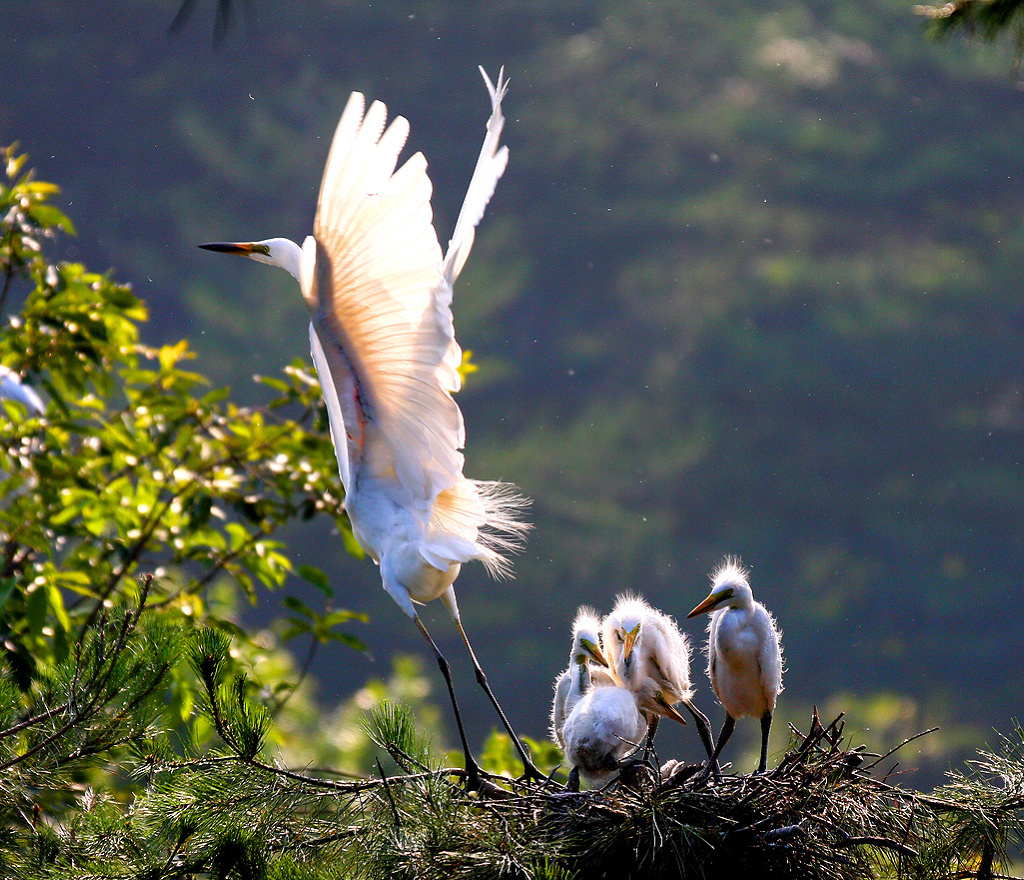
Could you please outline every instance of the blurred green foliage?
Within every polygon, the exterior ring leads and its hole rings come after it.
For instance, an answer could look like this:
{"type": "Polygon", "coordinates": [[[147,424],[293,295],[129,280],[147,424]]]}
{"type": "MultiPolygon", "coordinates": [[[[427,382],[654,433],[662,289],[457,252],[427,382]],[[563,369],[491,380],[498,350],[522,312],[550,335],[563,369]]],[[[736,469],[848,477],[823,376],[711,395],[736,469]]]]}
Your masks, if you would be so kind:
{"type": "MultiPolygon", "coordinates": [[[[66,659],[102,613],[135,601],[140,577],[150,578],[148,606],[192,623],[217,626],[240,637],[246,635],[211,602],[211,587],[223,583],[255,600],[257,585],[277,590],[296,574],[322,591],[325,608],[317,611],[293,596],[284,597],[289,616],[281,638],[306,637],[314,644],[337,641],[362,651],[358,638],[338,628],[364,616],[332,606],[333,591],[319,567],[294,565],[277,532],[288,523],[326,515],[351,544],[332,447],[325,431],[316,377],[298,361],[281,378],[264,380],[275,396],[263,407],[241,407],[231,402],[228,389],[214,389],[202,375],[184,369],[192,355],[186,342],[150,348],[139,341],[139,325],[146,320],[146,308],[129,287],[74,263],[52,262],[48,253],[54,233],[74,227],[51,201],[58,188],[35,180],[14,146],[5,149],[6,182],[0,185],[0,269],[9,311],[0,334],[0,362],[47,396],[46,412],[40,416],[9,402],[0,424],[0,634],[4,660],[22,691],[66,659]]],[[[181,722],[189,718],[190,690],[181,682],[170,693],[181,722]]],[[[287,693],[296,679],[266,677],[264,686],[287,693]]]]}

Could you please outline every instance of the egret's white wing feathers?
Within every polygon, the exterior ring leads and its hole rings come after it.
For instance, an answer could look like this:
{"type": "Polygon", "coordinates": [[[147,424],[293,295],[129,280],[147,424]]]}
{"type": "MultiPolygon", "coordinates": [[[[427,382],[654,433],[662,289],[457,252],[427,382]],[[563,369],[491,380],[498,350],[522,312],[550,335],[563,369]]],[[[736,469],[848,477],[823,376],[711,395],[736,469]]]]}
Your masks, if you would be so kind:
{"type": "Polygon", "coordinates": [[[592,784],[605,781],[618,769],[618,761],[641,742],[647,731],[648,725],[642,714],[632,693],[625,687],[610,685],[590,689],[575,706],[564,721],[562,731],[566,758],[570,765],[579,769],[583,778],[592,784]]]}
{"type": "Polygon", "coordinates": [[[507,577],[511,573],[506,554],[521,549],[529,525],[520,518],[528,503],[510,484],[497,481],[481,481],[468,479],[460,475],[454,486],[441,492],[436,498],[428,532],[420,548],[424,556],[434,567],[439,567],[430,554],[439,554],[439,559],[461,562],[479,558],[494,577],[507,577]]]}
{"type": "Polygon", "coordinates": [[[563,749],[565,745],[563,733],[563,728],[567,715],[567,703],[572,685],[572,674],[574,670],[570,668],[562,672],[556,680],[554,687],[555,695],[553,700],[550,718],[550,731],[555,742],[563,749]]]}
{"type": "Polygon", "coordinates": [[[407,137],[408,123],[399,116],[385,130],[386,107],[375,101],[362,117],[362,96],[351,97],[337,129],[325,171],[314,229],[318,245],[314,324],[323,347],[339,346],[351,368],[365,417],[380,429],[371,438],[385,447],[361,451],[372,467],[393,468],[400,482],[415,498],[430,500],[453,485],[463,466],[463,417],[450,395],[451,385],[445,358],[455,338],[450,309],[435,309],[437,290],[442,283],[440,249],[432,223],[431,188],[422,154],[416,153],[396,172],[398,157],[407,137]]]}
{"type": "Polygon", "coordinates": [[[327,410],[331,436],[339,467],[339,473],[346,490],[351,486],[351,469],[349,457],[349,443],[337,385],[329,378],[340,373],[338,366],[332,371],[325,353],[312,323],[309,327],[311,354],[318,377],[322,377],[321,388],[327,410]]]}
{"type": "Polygon", "coordinates": [[[507,574],[506,553],[519,547],[527,527],[519,518],[525,502],[508,485],[466,479],[463,474],[464,417],[450,394],[459,389],[461,353],[453,331],[451,284],[469,253],[474,229],[507,163],[507,149],[498,146],[503,120],[499,106],[508,84],[501,75],[493,86],[485,76],[493,104],[487,135],[445,260],[432,224],[431,186],[422,154],[416,153],[398,168],[398,158],[408,136],[408,122],[399,116],[385,127],[387,110],[376,101],[363,114],[364,100],[357,92],[351,97],[339,122],[323,177],[315,225],[316,277],[302,286],[313,313],[313,356],[323,381],[340,468],[351,497],[360,473],[384,480],[396,478],[403,491],[401,505],[421,522],[420,556],[441,572],[470,559],[481,559],[494,574],[507,574]]]}
{"type": "Polygon", "coordinates": [[[493,84],[481,66],[480,71],[488,89],[492,105],[492,113],[487,122],[487,131],[470,184],[452,235],[444,261],[444,277],[450,287],[460,273],[470,252],[475,235],[475,231],[507,165],[508,159],[508,147],[499,145],[504,122],[501,106],[501,102],[508,88],[508,80],[504,78],[504,67],[499,70],[497,84],[493,84]]]}

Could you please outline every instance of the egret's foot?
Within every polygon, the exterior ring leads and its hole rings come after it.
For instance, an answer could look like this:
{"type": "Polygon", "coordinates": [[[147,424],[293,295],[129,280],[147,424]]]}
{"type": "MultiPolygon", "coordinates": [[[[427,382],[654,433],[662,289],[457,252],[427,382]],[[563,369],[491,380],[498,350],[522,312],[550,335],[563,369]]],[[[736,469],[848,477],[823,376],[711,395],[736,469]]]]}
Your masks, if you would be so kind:
{"type": "Polygon", "coordinates": [[[695,780],[695,785],[704,785],[712,776],[714,781],[717,785],[723,781],[723,774],[717,759],[704,762],[699,774],[695,780]]]}
{"type": "Polygon", "coordinates": [[[467,766],[464,778],[464,790],[468,793],[474,793],[483,798],[499,799],[513,796],[511,792],[492,782],[488,774],[481,770],[474,762],[471,766],[467,766]]]}
{"type": "Polygon", "coordinates": [[[523,772],[518,781],[526,783],[545,783],[549,781],[550,777],[543,774],[532,762],[525,767],[523,772]]]}
{"type": "Polygon", "coordinates": [[[619,761],[619,774],[618,779],[621,784],[629,788],[639,788],[643,781],[654,782],[659,780],[661,770],[648,761],[635,758],[626,758],[619,761]]]}
{"type": "Polygon", "coordinates": [[[580,772],[578,767],[573,767],[568,776],[568,780],[566,786],[567,791],[574,792],[579,792],[580,788],[580,772]]]}
{"type": "Polygon", "coordinates": [[[560,789],[564,787],[554,781],[554,774],[560,769],[562,765],[558,763],[545,778],[540,788],[546,789],[552,786],[556,787],[560,789]]]}
{"type": "Polygon", "coordinates": [[[529,752],[528,747],[522,742],[517,740],[519,744],[520,757],[524,765],[524,770],[518,781],[527,782],[542,783],[549,780],[550,776],[543,774],[532,761],[532,757],[529,752]]]}

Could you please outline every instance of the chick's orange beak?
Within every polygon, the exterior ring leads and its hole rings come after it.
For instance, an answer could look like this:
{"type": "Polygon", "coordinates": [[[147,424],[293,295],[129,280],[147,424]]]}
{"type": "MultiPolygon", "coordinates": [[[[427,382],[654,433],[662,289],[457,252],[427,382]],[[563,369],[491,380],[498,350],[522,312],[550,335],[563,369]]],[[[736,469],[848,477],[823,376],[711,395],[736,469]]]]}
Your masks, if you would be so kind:
{"type": "Polygon", "coordinates": [[[661,714],[683,725],[687,724],[685,718],[671,705],[667,702],[662,693],[658,692],[656,696],[655,700],[661,710],[661,714]]]}
{"type": "Polygon", "coordinates": [[[603,667],[608,668],[609,664],[598,645],[587,639],[581,639],[580,644],[591,660],[603,667]]]}
{"type": "Polygon", "coordinates": [[[623,655],[624,662],[628,662],[632,653],[634,645],[640,629],[640,624],[638,624],[632,630],[625,633],[623,655]]]}
{"type": "Polygon", "coordinates": [[[714,593],[710,595],[698,605],[687,615],[687,620],[700,614],[711,611],[721,598],[721,596],[714,593]]]}

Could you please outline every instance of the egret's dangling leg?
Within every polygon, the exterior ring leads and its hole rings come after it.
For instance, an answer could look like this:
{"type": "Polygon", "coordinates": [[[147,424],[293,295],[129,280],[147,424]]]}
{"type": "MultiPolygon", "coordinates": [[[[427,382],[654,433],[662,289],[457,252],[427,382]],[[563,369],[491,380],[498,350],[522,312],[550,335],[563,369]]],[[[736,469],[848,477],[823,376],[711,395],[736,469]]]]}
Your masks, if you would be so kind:
{"type": "Polygon", "coordinates": [[[720,772],[717,761],[725,745],[733,733],[735,726],[735,720],[730,714],[726,713],[726,717],[713,753],[710,760],[710,767],[717,771],[716,778],[720,777],[720,772]]]}
{"type": "MultiPolygon", "coordinates": [[[[477,658],[456,611],[453,615],[458,629],[464,641],[473,664],[477,681],[489,698],[518,753],[524,764],[524,777],[529,780],[542,781],[546,778],[534,764],[526,748],[513,729],[490,687],[486,676],[477,658]]],[[[447,605],[446,597],[442,595],[442,599],[447,605]]]]}
{"type": "Polygon", "coordinates": [[[760,759],[757,773],[765,773],[767,764],[767,756],[769,737],[772,720],[772,712],[768,711],[760,719],[762,735],[762,739],[760,759]]]}
{"type": "Polygon", "coordinates": [[[458,705],[448,663],[425,627],[419,616],[415,615],[413,619],[421,632],[433,650],[439,666],[447,686],[465,759],[466,769],[466,787],[470,790],[477,790],[481,788],[481,777],[479,767],[471,752],[458,705]]]}
{"type": "Polygon", "coordinates": [[[714,753],[714,743],[712,737],[710,722],[707,716],[703,713],[689,700],[682,701],[694,719],[697,727],[698,734],[704,747],[709,760],[711,760],[714,753]]]}
{"type": "Polygon", "coordinates": [[[653,751],[653,743],[660,721],[660,716],[656,715],[651,715],[648,720],[648,729],[644,744],[643,755],[643,763],[647,763],[650,755],[653,751]]]}

